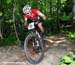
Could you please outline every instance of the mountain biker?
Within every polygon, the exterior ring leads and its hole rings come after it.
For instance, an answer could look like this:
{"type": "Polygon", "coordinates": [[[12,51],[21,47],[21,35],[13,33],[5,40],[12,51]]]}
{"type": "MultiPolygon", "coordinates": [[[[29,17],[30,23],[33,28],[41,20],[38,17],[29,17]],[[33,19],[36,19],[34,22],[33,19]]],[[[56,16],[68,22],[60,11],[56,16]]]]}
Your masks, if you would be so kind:
{"type": "Polygon", "coordinates": [[[44,29],[42,25],[42,22],[39,21],[39,16],[40,16],[45,20],[46,20],[46,16],[37,9],[31,8],[31,6],[27,5],[26,4],[23,8],[23,11],[24,15],[23,15],[25,20],[24,25],[26,26],[28,22],[27,23],[28,19],[29,19],[36,23],[36,24],[39,28],[42,34],[43,37],[44,33],[44,29]]]}

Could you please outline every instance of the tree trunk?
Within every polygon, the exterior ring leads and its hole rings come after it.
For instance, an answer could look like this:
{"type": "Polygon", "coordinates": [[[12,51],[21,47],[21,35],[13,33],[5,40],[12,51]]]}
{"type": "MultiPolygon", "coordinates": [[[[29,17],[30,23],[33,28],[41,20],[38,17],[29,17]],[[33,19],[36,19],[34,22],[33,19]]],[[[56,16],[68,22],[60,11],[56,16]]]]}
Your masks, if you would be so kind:
{"type": "Polygon", "coordinates": [[[53,15],[52,4],[52,0],[50,0],[50,14],[51,18],[53,15]]]}
{"type": "Polygon", "coordinates": [[[14,5],[13,10],[13,21],[14,23],[13,24],[16,37],[20,45],[21,43],[18,36],[15,23],[15,19],[16,7],[16,1],[14,0],[13,7],[14,5]]]}
{"type": "Polygon", "coordinates": [[[73,21],[71,29],[71,31],[75,31],[75,0],[73,0],[73,11],[72,9],[73,17],[73,21]]]}
{"type": "Polygon", "coordinates": [[[1,22],[0,20],[0,38],[3,39],[1,31],[2,31],[1,28],[2,30],[1,22]]]}
{"type": "MultiPolygon", "coordinates": [[[[53,9],[52,0],[50,0],[50,15],[51,19],[53,15],[53,9]]],[[[53,32],[54,30],[52,21],[50,25],[51,27],[50,32],[53,32]]]]}
{"type": "Polygon", "coordinates": [[[59,0],[57,2],[57,26],[59,32],[60,30],[60,7],[61,1],[59,0]]]}

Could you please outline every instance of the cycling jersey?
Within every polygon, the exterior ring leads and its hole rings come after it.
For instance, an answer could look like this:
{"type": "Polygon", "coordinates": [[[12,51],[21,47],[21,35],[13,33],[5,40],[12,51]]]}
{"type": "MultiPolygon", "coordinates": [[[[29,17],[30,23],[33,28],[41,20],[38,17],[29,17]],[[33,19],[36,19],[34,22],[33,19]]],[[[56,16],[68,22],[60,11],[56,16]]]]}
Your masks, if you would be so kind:
{"type": "Polygon", "coordinates": [[[31,9],[31,15],[28,14],[24,14],[24,18],[31,19],[33,21],[37,21],[38,19],[38,10],[36,9],[31,9]]]}

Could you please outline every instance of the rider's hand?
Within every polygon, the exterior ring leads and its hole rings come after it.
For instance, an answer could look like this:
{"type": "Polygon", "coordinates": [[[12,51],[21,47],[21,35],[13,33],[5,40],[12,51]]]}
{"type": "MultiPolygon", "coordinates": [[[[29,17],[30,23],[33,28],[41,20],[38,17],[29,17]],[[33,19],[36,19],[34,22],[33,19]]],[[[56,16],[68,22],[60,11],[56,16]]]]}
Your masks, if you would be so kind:
{"type": "Polygon", "coordinates": [[[24,26],[27,26],[27,24],[28,23],[24,22],[24,26]]]}
{"type": "Polygon", "coordinates": [[[44,14],[43,19],[46,20],[46,16],[44,14]]]}
{"type": "Polygon", "coordinates": [[[27,28],[27,24],[24,22],[23,21],[22,28],[25,29],[27,28]]]}

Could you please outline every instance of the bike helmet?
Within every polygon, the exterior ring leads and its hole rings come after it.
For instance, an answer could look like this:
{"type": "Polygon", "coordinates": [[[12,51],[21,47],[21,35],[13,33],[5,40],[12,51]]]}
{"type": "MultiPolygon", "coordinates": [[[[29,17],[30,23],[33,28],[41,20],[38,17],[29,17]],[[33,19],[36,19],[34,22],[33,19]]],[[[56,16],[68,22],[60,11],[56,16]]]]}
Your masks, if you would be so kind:
{"type": "Polygon", "coordinates": [[[23,13],[27,14],[28,13],[30,12],[31,8],[29,5],[25,5],[23,8],[23,13]]]}

